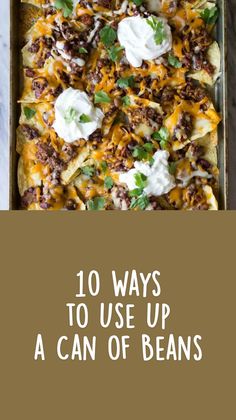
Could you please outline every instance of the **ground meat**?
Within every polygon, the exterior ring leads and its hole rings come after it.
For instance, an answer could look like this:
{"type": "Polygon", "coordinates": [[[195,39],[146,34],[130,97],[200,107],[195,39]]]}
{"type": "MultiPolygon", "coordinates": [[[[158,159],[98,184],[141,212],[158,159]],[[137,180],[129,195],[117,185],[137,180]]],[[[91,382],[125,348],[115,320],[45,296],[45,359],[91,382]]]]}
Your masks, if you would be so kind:
{"type": "Polygon", "coordinates": [[[195,102],[200,102],[203,98],[207,96],[207,92],[200,86],[191,81],[189,81],[184,88],[179,91],[179,95],[181,98],[182,99],[188,100],[192,100],[195,102]]]}
{"type": "Polygon", "coordinates": [[[211,36],[204,27],[198,28],[189,32],[189,28],[185,27],[183,30],[183,41],[186,41],[186,45],[189,45],[189,48],[183,48],[184,57],[182,61],[185,66],[190,69],[190,68],[196,71],[203,69],[207,70],[211,75],[214,70],[213,66],[209,63],[206,57],[207,48],[208,49],[212,42],[211,36]]]}
{"type": "Polygon", "coordinates": [[[202,158],[197,160],[197,164],[199,164],[203,169],[207,171],[208,170],[210,169],[212,165],[211,164],[210,162],[209,162],[205,159],[202,158]]]}
{"type": "Polygon", "coordinates": [[[59,96],[63,91],[63,89],[61,85],[58,85],[57,88],[51,90],[51,94],[55,97],[59,96]]]}
{"type": "Polygon", "coordinates": [[[70,27],[69,23],[65,21],[64,21],[61,26],[60,29],[63,36],[68,41],[78,37],[78,33],[74,28],[70,27]]]}
{"type": "Polygon", "coordinates": [[[159,125],[163,124],[162,123],[162,116],[159,114],[158,113],[156,109],[149,107],[145,107],[147,108],[138,108],[133,110],[131,116],[132,124],[135,125],[140,124],[140,123],[145,121],[147,122],[151,125],[150,123],[151,121],[156,123],[159,125]]]}
{"type": "Polygon", "coordinates": [[[36,157],[40,163],[44,165],[48,164],[51,170],[54,171],[60,172],[65,169],[66,164],[60,159],[59,155],[55,149],[50,145],[46,143],[40,142],[37,144],[37,148],[36,157]]]}
{"type": "Polygon", "coordinates": [[[71,144],[65,144],[62,149],[62,150],[65,155],[65,159],[67,162],[67,163],[73,159],[77,156],[77,147],[71,144]]]}
{"type": "Polygon", "coordinates": [[[40,142],[37,145],[37,149],[36,156],[40,163],[44,164],[44,165],[48,163],[48,159],[53,156],[54,153],[56,153],[53,147],[46,143],[40,142]]]}
{"type": "Polygon", "coordinates": [[[88,26],[92,26],[94,22],[94,21],[93,17],[88,14],[85,14],[80,17],[80,22],[85,25],[88,26]]]}
{"type": "Polygon", "coordinates": [[[33,53],[37,53],[39,51],[40,47],[40,38],[38,39],[34,42],[31,45],[28,49],[29,52],[33,53]]]}
{"type": "Polygon", "coordinates": [[[72,199],[68,199],[65,204],[65,208],[68,210],[76,210],[77,208],[77,203],[72,199]]]}
{"type": "Polygon", "coordinates": [[[36,190],[36,189],[32,187],[30,188],[24,192],[24,194],[21,198],[21,204],[23,208],[27,208],[33,203],[37,201],[36,190]]]}
{"type": "Polygon", "coordinates": [[[44,210],[46,210],[50,208],[51,207],[53,206],[43,198],[45,197],[42,197],[40,203],[40,207],[44,210]]]}
{"type": "Polygon", "coordinates": [[[208,210],[209,206],[205,201],[205,198],[201,189],[199,191],[197,187],[194,183],[191,183],[186,189],[186,196],[187,204],[186,202],[187,207],[189,207],[189,205],[192,210],[208,210]]]}
{"type": "Polygon", "coordinates": [[[175,91],[172,87],[168,86],[167,86],[158,94],[157,98],[160,102],[161,104],[165,104],[170,102],[174,99],[175,91]]]}
{"type": "Polygon", "coordinates": [[[60,76],[61,79],[64,83],[69,85],[70,83],[70,78],[69,73],[68,75],[65,71],[61,71],[59,70],[58,72],[60,76]]]}
{"type": "Polygon", "coordinates": [[[42,77],[37,77],[39,78],[34,79],[32,83],[32,88],[35,93],[36,100],[37,99],[39,99],[44,91],[48,86],[48,82],[46,78],[42,77]]]}
{"type": "Polygon", "coordinates": [[[37,62],[37,67],[39,68],[43,68],[43,67],[45,63],[45,59],[44,58],[40,58],[37,62]]]}
{"type": "Polygon", "coordinates": [[[98,0],[97,2],[99,6],[101,6],[108,9],[113,9],[113,4],[111,3],[114,3],[110,0],[98,0]]]}
{"type": "Polygon", "coordinates": [[[174,130],[174,137],[173,135],[174,140],[183,141],[188,140],[192,132],[193,126],[192,116],[188,113],[187,112],[183,112],[179,121],[177,125],[174,130]]]}
{"type": "Polygon", "coordinates": [[[190,158],[191,159],[197,159],[201,156],[203,155],[204,151],[204,147],[196,144],[192,142],[188,149],[186,153],[186,157],[190,158]]]}
{"type": "Polygon", "coordinates": [[[89,139],[90,141],[98,143],[102,141],[102,137],[103,137],[101,129],[96,129],[89,137],[89,139]]]}
{"type": "Polygon", "coordinates": [[[210,35],[204,26],[202,26],[190,31],[187,35],[184,36],[184,40],[186,37],[189,42],[190,47],[190,51],[197,54],[200,52],[206,51],[212,42],[212,39],[210,35]]]}
{"type": "Polygon", "coordinates": [[[24,135],[25,135],[28,140],[32,140],[39,137],[39,131],[35,128],[32,127],[27,124],[23,124],[22,126],[21,124],[21,128],[24,135]]]}
{"type": "Polygon", "coordinates": [[[150,205],[152,208],[152,210],[162,210],[162,208],[158,202],[156,197],[152,196],[154,197],[150,197],[150,205]]]}
{"type": "Polygon", "coordinates": [[[208,74],[212,75],[214,73],[215,69],[215,68],[209,61],[205,59],[203,62],[203,68],[208,74]]]}
{"type": "Polygon", "coordinates": [[[33,78],[35,75],[35,71],[33,69],[27,68],[25,71],[26,76],[30,78],[33,78]]]}
{"type": "Polygon", "coordinates": [[[48,7],[44,9],[45,16],[53,15],[57,13],[57,9],[53,7],[48,7]]]}
{"type": "Polygon", "coordinates": [[[60,176],[60,171],[56,170],[55,170],[48,176],[48,180],[51,184],[55,186],[59,185],[61,181],[60,176]]]}
{"type": "Polygon", "coordinates": [[[111,197],[112,197],[115,209],[122,210],[128,210],[128,209],[130,206],[131,201],[127,191],[122,187],[120,186],[116,186],[112,188],[111,193],[111,197]]]}
{"type": "Polygon", "coordinates": [[[110,63],[108,59],[101,59],[101,58],[97,60],[96,67],[100,70],[106,66],[108,66],[110,63]]]}

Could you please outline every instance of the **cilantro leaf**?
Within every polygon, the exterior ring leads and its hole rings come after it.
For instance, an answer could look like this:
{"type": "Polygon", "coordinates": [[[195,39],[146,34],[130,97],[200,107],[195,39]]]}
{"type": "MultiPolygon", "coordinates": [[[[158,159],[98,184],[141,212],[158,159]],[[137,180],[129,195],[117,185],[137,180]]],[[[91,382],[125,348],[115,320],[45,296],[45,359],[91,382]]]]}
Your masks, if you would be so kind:
{"type": "Polygon", "coordinates": [[[218,17],[219,11],[218,13],[218,8],[215,6],[211,8],[207,8],[202,11],[201,14],[202,19],[207,23],[205,24],[215,24],[218,17]]]}
{"type": "Polygon", "coordinates": [[[118,79],[117,82],[118,87],[122,88],[133,87],[135,82],[134,76],[128,76],[130,77],[122,78],[118,79]]]}
{"type": "Polygon", "coordinates": [[[151,152],[153,151],[153,147],[154,147],[152,143],[148,142],[150,143],[145,143],[143,146],[143,147],[146,151],[150,153],[151,152]]]}
{"type": "Polygon", "coordinates": [[[32,118],[33,118],[36,113],[36,110],[33,109],[28,107],[24,107],[24,113],[27,120],[31,119],[32,118]]]}
{"type": "Polygon", "coordinates": [[[159,21],[156,17],[152,16],[146,20],[149,26],[153,29],[154,33],[154,35],[155,43],[158,45],[162,44],[166,37],[164,25],[164,23],[163,21],[159,21]]]}
{"type": "Polygon", "coordinates": [[[104,185],[107,190],[110,190],[113,186],[113,179],[109,176],[107,176],[104,181],[104,185]]]}
{"type": "Polygon", "coordinates": [[[91,122],[91,118],[87,115],[86,114],[82,114],[80,117],[80,118],[79,122],[82,123],[87,123],[91,122]]]}
{"type": "Polygon", "coordinates": [[[171,66],[176,68],[180,68],[182,67],[182,63],[174,56],[170,54],[169,54],[168,58],[168,62],[171,66]]]}
{"type": "Polygon", "coordinates": [[[95,173],[95,168],[91,166],[85,166],[81,168],[81,172],[85,175],[89,177],[93,176],[95,173]]]}
{"type": "Polygon", "coordinates": [[[134,149],[132,154],[134,158],[137,158],[139,160],[145,159],[147,157],[147,153],[145,149],[141,146],[136,146],[134,149]]]}
{"type": "Polygon", "coordinates": [[[103,91],[99,91],[95,93],[95,104],[98,103],[110,103],[111,101],[111,99],[108,94],[103,91]]]}
{"type": "Polygon", "coordinates": [[[78,118],[78,113],[74,108],[70,107],[70,109],[69,107],[65,113],[64,118],[67,123],[71,123],[73,121],[77,118],[78,118]]]}
{"type": "Polygon", "coordinates": [[[152,166],[154,162],[155,161],[153,157],[151,157],[149,161],[150,166],[152,166]]]}
{"type": "Polygon", "coordinates": [[[158,141],[162,149],[165,149],[167,145],[169,137],[169,135],[168,130],[164,127],[162,127],[158,132],[154,132],[152,135],[152,137],[153,139],[158,141]]]}
{"type": "Polygon", "coordinates": [[[134,148],[132,155],[139,160],[147,159],[148,155],[148,153],[151,153],[153,149],[153,144],[151,143],[147,143],[142,146],[139,146],[139,145],[134,148]]]}
{"type": "Polygon", "coordinates": [[[138,188],[144,189],[146,187],[147,183],[147,176],[146,176],[142,173],[139,172],[134,175],[135,183],[136,184],[138,188]]]}
{"type": "Polygon", "coordinates": [[[107,25],[103,27],[104,28],[100,30],[100,38],[102,42],[106,47],[110,47],[115,41],[117,37],[117,33],[111,26],[107,25]]]}
{"type": "Polygon", "coordinates": [[[131,102],[129,96],[126,96],[122,97],[122,99],[123,105],[128,106],[132,103],[131,102]]]}
{"type": "Polygon", "coordinates": [[[100,167],[101,165],[101,169],[104,174],[107,170],[108,166],[106,161],[102,161],[100,167]]]}
{"type": "Polygon", "coordinates": [[[80,53],[84,54],[85,52],[85,54],[89,52],[88,51],[87,49],[83,47],[79,47],[79,53],[80,53]]]}
{"type": "Polygon", "coordinates": [[[73,0],[56,0],[54,4],[54,7],[57,9],[62,10],[63,14],[64,17],[66,18],[70,16],[72,14],[73,10],[73,0]]]}
{"type": "Polygon", "coordinates": [[[142,210],[145,210],[149,203],[149,200],[147,196],[144,195],[137,198],[133,197],[131,201],[130,209],[132,209],[138,207],[142,210]]]}
{"type": "Polygon", "coordinates": [[[96,211],[103,210],[105,205],[105,199],[102,197],[95,197],[95,198],[90,200],[87,202],[88,210],[92,211],[96,211]]]}
{"type": "Polygon", "coordinates": [[[118,61],[120,50],[121,52],[124,48],[121,46],[114,46],[114,45],[109,48],[111,49],[108,49],[108,55],[111,61],[112,60],[114,62],[118,61]]]}
{"type": "Polygon", "coordinates": [[[135,5],[138,6],[142,5],[143,4],[143,0],[132,0],[135,5]]]}
{"type": "Polygon", "coordinates": [[[169,173],[172,175],[174,175],[176,171],[177,162],[169,162],[169,173]]]}
{"type": "Polygon", "coordinates": [[[134,197],[134,196],[136,197],[142,195],[143,191],[143,189],[141,188],[137,188],[135,189],[130,191],[129,194],[130,197],[134,197]]]}

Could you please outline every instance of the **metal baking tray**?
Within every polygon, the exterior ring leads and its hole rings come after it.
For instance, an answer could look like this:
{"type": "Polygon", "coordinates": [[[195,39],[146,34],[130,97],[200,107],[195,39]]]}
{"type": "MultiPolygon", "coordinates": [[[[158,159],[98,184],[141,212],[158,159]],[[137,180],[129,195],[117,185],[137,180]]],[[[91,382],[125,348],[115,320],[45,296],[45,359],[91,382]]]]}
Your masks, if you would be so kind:
{"type": "MultiPolygon", "coordinates": [[[[19,209],[19,197],[17,183],[17,161],[18,159],[16,151],[16,129],[18,124],[20,108],[17,103],[21,92],[21,78],[22,74],[21,61],[21,51],[23,39],[21,37],[25,30],[25,26],[30,25],[30,19],[26,19],[27,14],[25,13],[27,5],[22,4],[17,0],[10,0],[10,86],[9,127],[9,144],[10,150],[9,175],[9,210],[15,210],[19,209]]],[[[227,13],[225,0],[218,0],[217,2],[220,12],[218,21],[215,32],[215,37],[220,46],[221,52],[221,76],[214,89],[213,95],[215,104],[217,109],[221,114],[222,120],[218,128],[218,143],[217,150],[218,154],[219,180],[219,195],[218,199],[219,205],[219,210],[227,210],[228,206],[228,141],[227,118],[227,62],[226,25],[227,13]]]]}

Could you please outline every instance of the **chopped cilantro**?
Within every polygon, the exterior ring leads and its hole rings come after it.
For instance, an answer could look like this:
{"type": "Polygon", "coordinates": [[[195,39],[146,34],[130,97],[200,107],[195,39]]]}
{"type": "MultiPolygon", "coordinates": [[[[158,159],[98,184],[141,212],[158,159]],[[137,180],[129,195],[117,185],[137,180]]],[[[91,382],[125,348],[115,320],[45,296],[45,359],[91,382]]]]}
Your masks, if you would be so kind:
{"type": "Polygon", "coordinates": [[[201,14],[202,19],[207,23],[205,24],[215,24],[218,17],[218,8],[215,6],[211,8],[207,8],[202,11],[201,14]]]}
{"type": "Polygon", "coordinates": [[[70,16],[72,14],[73,10],[73,0],[55,0],[54,7],[57,9],[62,10],[63,14],[64,17],[66,18],[70,16]]]}
{"type": "Polygon", "coordinates": [[[177,162],[170,162],[169,165],[169,171],[171,175],[174,175],[176,171],[177,162]]]}
{"type": "Polygon", "coordinates": [[[154,33],[154,35],[155,43],[158,45],[162,44],[166,37],[164,25],[164,22],[153,16],[152,16],[146,20],[149,26],[153,29],[154,33]]]}
{"type": "Polygon", "coordinates": [[[70,107],[70,109],[69,107],[65,113],[64,118],[67,123],[71,123],[73,121],[77,118],[78,118],[78,113],[74,108],[70,107]]]}
{"type": "Polygon", "coordinates": [[[152,152],[153,148],[153,144],[151,143],[147,143],[142,146],[136,146],[133,151],[132,155],[139,160],[147,159],[148,155],[148,153],[152,152]]]}
{"type": "Polygon", "coordinates": [[[138,188],[144,189],[146,187],[147,183],[147,176],[146,176],[142,173],[138,172],[134,175],[135,183],[136,184],[138,188]]]}
{"type": "Polygon", "coordinates": [[[150,143],[145,143],[143,146],[144,149],[148,152],[152,152],[153,151],[153,147],[154,147],[152,143],[148,142],[150,143]]]}
{"type": "Polygon", "coordinates": [[[101,162],[101,166],[100,164],[102,172],[105,173],[106,172],[108,167],[107,162],[106,163],[105,161],[101,162]]]}
{"type": "Polygon", "coordinates": [[[120,55],[120,53],[123,49],[123,47],[121,46],[113,46],[115,45],[111,46],[108,50],[108,55],[111,61],[112,60],[114,62],[118,61],[118,59],[120,55]]]}
{"type": "Polygon", "coordinates": [[[89,210],[92,211],[96,211],[104,209],[105,203],[105,199],[102,197],[95,197],[95,198],[88,201],[87,204],[89,210]]]}
{"type": "Polygon", "coordinates": [[[137,188],[135,189],[130,191],[129,194],[130,197],[134,197],[134,196],[136,197],[142,195],[143,191],[143,189],[141,188],[137,188]]]}
{"type": "Polygon", "coordinates": [[[138,6],[142,5],[143,4],[143,0],[132,0],[135,5],[138,6]]]}
{"type": "Polygon", "coordinates": [[[91,122],[91,118],[87,115],[86,114],[82,114],[80,117],[79,122],[82,123],[87,123],[91,122]]]}
{"type": "Polygon", "coordinates": [[[104,181],[104,185],[106,189],[110,190],[113,186],[113,179],[109,176],[107,176],[104,181]]]}
{"type": "Polygon", "coordinates": [[[167,145],[169,137],[169,135],[168,130],[164,127],[162,127],[158,132],[154,132],[152,135],[152,137],[153,139],[158,141],[162,149],[165,149],[167,145]]]}
{"type": "Polygon", "coordinates": [[[115,41],[117,37],[117,33],[111,26],[107,25],[103,27],[100,32],[100,38],[102,42],[106,47],[110,47],[115,41]]]}
{"type": "Polygon", "coordinates": [[[134,76],[128,76],[130,77],[122,78],[118,79],[117,82],[118,87],[124,89],[122,88],[133,87],[135,82],[134,76]]]}
{"type": "Polygon", "coordinates": [[[89,52],[88,51],[87,49],[83,47],[79,47],[79,53],[80,53],[84,54],[85,52],[85,54],[89,52]]]}
{"type": "Polygon", "coordinates": [[[170,54],[169,54],[168,58],[168,62],[171,66],[176,68],[180,68],[182,67],[182,63],[174,56],[170,54]]]}
{"type": "Polygon", "coordinates": [[[129,96],[124,96],[123,98],[122,96],[122,101],[125,106],[129,106],[131,103],[129,96]]]}
{"type": "Polygon", "coordinates": [[[89,177],[93,176],[95,173],[95,168],[92,166],[85,166],[81,168],[81,172],[85,175],[89,177]]]}
{"type": "Polygon", "coordinates": [[[111,99],[107,93],[103,91],[99,91],[95,93],[95,104],[98,103],[110,103],[111,101],[111,99]]]}
{"type": "Polygon", "coordinates": [[[131,209],[138,207],[142,210],[145,210],[149,203],[149,200],[147,196],[143,195],[141,196],[136,198],[134,197],[132,198],[130,208],[131,209]]]}
{"type": "Polygon", "coordinates": [[[33,118],[36,113],[37,112],[33,109],[28,107],[24,107],[24,113],[27,120],[31,119],[32,118],[33,118]]]}

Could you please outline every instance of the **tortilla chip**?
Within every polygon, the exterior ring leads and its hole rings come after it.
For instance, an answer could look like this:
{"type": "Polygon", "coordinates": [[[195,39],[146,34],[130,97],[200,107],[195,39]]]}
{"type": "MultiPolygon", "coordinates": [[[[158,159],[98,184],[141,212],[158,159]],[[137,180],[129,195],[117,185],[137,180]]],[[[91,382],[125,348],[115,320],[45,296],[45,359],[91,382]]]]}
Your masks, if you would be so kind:
{"type": "Polygon", "coordinates": [[[175,111],[163,122],[172,137],[174,135],[174,131],[180,119],[183,112],[187,112],[192,116],[193,120],[193,129],[190,138],[183,142],[178,140],[174,140],[172,144],[173,150],[178,150],[183,148],[187,144],[191,141],[204,137],[207,134],[215,130],[221,119],[215,110],[213,104],[205,111],[201,110],[200,104],[194,105],[188,101],[183,100],[175,107],[175,111]]]}
{"type": "Polygon", "coordinates": [[[88,156],[89,154],[89,149],[88,147],[84,147],[79,153],[77,157],[71,161],[69,163],[67,169],[62,172],[61,175],[61,180],[63,185],[67,185],[77,176],[79,172],[81,167],[88,156]]]}
{"type": "Polygon", "coordinates": [[[215,82],[216,82],[220,75],[221,58],[220,49],[218,44],[215,40],[209,48],[207,52],[207,55],[209,63],[214,66],[214,71],[212,75],[210,74],[205,70],[201,70],[194,72],[189,73],[188,76],[202,83],[209,84],[207,85],[213,86],[215,82]]]}
{"type": "Polygon", "coordinates": [[[214,195],[212,188],[208,185],[204,185],[203,188],[207,201],[207,203],[209,206],[209,210],[218,210],[218,203],[215,196],[214,195]]]}
{"type": "Polygon", "coordinates": [[[48,102],[43,102],[45,103],[22,103],[21,106],[21,110],[20,123],[21,125],[26,124],[31,126],[38,130],[40,135],[41,136],[48,133],[49,132],[49,128],[52,124],[54,121],[54,109],[53,104],[48,102]],[[29,119],[27,119],[27,112],[31,111],[31,110],[35,112],[35,114],[29,119]],[[46,124],[45,119],[47,120],[48,124],[46,124]]]}
{"type": "Polygon", "coordinates": [[[33,161],[29,162],[28,160],[27,163],[27,168],[26,166],[23,158],[22,155],[19,159],[18,164],[18,186],[20,195],[23,196],[25,191],[29,189],[31,187],[36,187],[41,185],[42,181],[41,175],[40,171],[34,170],[36,169],[36,165],[34,165],[33,161]]]}

